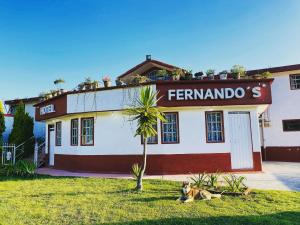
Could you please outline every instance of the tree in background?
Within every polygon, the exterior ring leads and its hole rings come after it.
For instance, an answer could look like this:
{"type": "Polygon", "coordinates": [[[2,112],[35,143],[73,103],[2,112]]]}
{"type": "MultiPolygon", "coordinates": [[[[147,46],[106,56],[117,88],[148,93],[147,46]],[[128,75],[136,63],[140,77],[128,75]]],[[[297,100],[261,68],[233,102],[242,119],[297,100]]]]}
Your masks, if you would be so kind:
{"type": "Polygon", "coordinates": [[[147,155],[147,143],[148,137],[155,136],[157,133],[153,126],[157,123],[158,119],[165,122],[165,117],[163,113],[159,109],[155,107],[158,100],[157,97],[157,92],[154,92],[151,87],[145,87],[141,89],[139,97],[136,101],[136,105],[126,110],[127,114],[132,117],[129,119],[132,121],[137,121],[137,127],[136,131],[135,136],[140,135],[143,139],[143,163],[140,169],[138,169],[137,180],[137,184],[136,189],[141,192],[143,187],[142,185],[142,181],[144,173],[146,169],[147,155]]]}
{"type": "Polygon", "coordinates": [[[23,156],[26,157],[32,155],[34,151],[34,138],[31,138],[34,136],[33,131],[34,125],[33,118],[29,116],[29,114],[25,112],[25,106],[21,103],[17,108],[15,113],[14,118],[13,128],[11,133],[9,136],[9,142],[18,145],[24,142],[25,142],[24,147],[24,152],[23,156]]]}
{"type": "Polygon", "coordinates": [[[4,107],[2,101],[0,101],[0,146],[2,145],[3,137],[2,135],[6,128],[5,125],[4,111],[4,107]]]}

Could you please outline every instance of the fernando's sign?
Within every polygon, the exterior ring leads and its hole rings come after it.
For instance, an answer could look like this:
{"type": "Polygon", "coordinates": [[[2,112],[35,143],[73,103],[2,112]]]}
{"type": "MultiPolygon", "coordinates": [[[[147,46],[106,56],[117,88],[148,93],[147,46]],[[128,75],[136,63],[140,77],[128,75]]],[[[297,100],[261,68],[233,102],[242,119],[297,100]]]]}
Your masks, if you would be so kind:
{"type": "Polygon", "coordinates": [[[261,87],[255,86],[257,87],[249,88],[251,90],[248,90],[242,87],[232,88],[219,88],[197,89],[169,89],[168,92],[168,99],[169,101],[174,100],[201,100],[212,99],[210,100],[219,99],[230,99],[234,98],[239,99],[244,98],[246,94],[246,91],[251,91],[253,99],[254,98],[259,98],[261,95],[261,87]]]}
{"type": "Polygon", "coordinates": [[[247,105],[270,104],[272,103],[271,92],[271,86],[272,80],[229,80],[199,81],[193,81],[175,82],[163,82],[157,83],[156,87],[159,94],[158,93],[160,99],[157,104],[158,106],[167,107],[201,106],[210,106],[233,105],[247,105]]]}

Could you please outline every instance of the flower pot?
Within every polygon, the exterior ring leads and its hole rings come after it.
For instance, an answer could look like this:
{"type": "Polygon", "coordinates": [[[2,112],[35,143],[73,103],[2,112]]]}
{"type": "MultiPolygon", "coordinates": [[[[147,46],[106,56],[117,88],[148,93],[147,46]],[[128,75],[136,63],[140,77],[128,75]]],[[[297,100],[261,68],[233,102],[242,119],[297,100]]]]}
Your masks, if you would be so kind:
{"type": "Polygon", "coordinates": [[[178,81],[180,77],[178,76],[172,76],[170,77],[172,81],[178,81]]]}
{"type": "Polygon", "coordinates": [[[222,80],[226,80],[227,78],[227,74],[223,73],[225,74],[219,74],[220,79],[222,80]]]}
{"type": "Polygon", "coordinates": [[[256,74],[251,77],[254,79],[262,79],[262,76],[260,74],[256,74]]]}
{"type": "Polygon", "coordinates": [[[214,75],[213,74],[211,75],[207,75],[209,81],[210,80],[214,80],[214,75]]]}
{"type": "Polygon", "coordinates": [[[111,81],[104,81],[104,87],[106,88],[111,86],[111,81]]]}

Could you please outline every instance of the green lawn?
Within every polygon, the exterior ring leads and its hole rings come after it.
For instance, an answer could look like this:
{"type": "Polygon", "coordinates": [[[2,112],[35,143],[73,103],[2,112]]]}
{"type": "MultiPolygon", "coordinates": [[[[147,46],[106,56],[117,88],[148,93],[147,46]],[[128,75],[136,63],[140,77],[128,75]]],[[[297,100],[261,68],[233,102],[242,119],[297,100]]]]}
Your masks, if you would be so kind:
{"type": "Polygon", "coordinates": [[[129,224],[133,225],[144,224],[210,224],[214,225],[219,224],[270,224],[274,225],[293,224],[300,224],[300,193],[280,191],[256,191],[256,194],[246,197],[225,197],[208,201],[196,201],[191,203],[183,204],[175,201],[179,194],[180,183],[155,180],[145,180],[145,191],[139,194],[131,191],[134,186],[134,181],[128,180],[85,178],[63,178],[41,177],[33,179],[0,178],[0,224],[105,224],[129,224]]]}

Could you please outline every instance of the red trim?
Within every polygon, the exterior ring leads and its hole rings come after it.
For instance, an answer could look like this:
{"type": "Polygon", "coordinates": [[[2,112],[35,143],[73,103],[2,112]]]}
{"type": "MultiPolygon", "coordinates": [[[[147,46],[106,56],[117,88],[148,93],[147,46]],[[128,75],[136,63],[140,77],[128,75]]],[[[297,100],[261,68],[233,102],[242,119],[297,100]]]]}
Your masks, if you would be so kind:
{"type": "Polygon", "coordinates": [[[60,135],[61,137],[60,138],[62,143],[62,123],[61,121],[58,122],[56,122],[55,125],[55,146],[61,146],[61,144],[63,143],[57,144],[57,125],[60,124],[60,130],[61,128],[60,135]]]}
{"type": "Polygon", "coordinates": [[[12,114],[4,114],[4,117],[14,117],[14,115],[12,114]]]}
{"type": "Polygon", "coordinates": [[[78,118],[74,118],[76,119],[71,119],[70,126],[70,145],[73,146],[78,146],[79,140],[79,135],[80,137],[79,132],[79,122],[78,118]],[[77,144],[72,144],[72,121],[77,121],[77,144]]]}
{"type": "MultiPolygon", "coordinates": [[[[232,172],[231,165],[231,160],[230,153],[210,153],[206,154],[191,154],[147,155],[147,163],[146,174],[150,175],[161,174],[184,174],[206,172],[232,172]]],[[[142,162],[142,155],[67,155],[55,154],[55,168],[73,171],[86,171],[93,172],[116,173],[130,173],[133,164],[142,162]]],[[[256,152],[253,154],[254,164],[254,168],[246,171],[261,171],[260,152],[256,152]]]]}
{"type": "Polygon", "coordinates": [[[262,151],[266,152],[263,154],[266,156],[265,160],[268,161],[274,161],[293,162],[300,162],[300,146],[268,146],[262,151]]]}
{"type": "Polygon", "coordinates": [[[225,137],[224,122],[224,118],[223,111],[205,111],[205,120],[206,136],[206,143],[224,143],[225,141],[225,137]],[[221,121],[222,137],[222,141],[208,141],[208,134],[207,119],[207,115],[210,113],[221,113],[221,121]]]}
{"type": "Polygon", "coordinates": [[[180,143],[179,128],[179,113],[177,112],[164,112],[165,116],[167,114],[175,114],[176,116],[176,120],[177,140],[176,142],[164,142],[163,139],[163,123],[161,120],[161,144],[176,144],[180,143]]]}
{"type": "Polygon", "coordinates": [[[247,71],[247,75],[250,76],[263,73],[264,72],[276,73],[290,71],[296,70],[300,70],[300,64],[296,64],[292,65],[289,65],[276,67],[264,68],[260,69],[252,70],[247,71]]]}
{"type": "Polygon", "coordinates": [[[161,66],[166,67],[170,69],[175,69],[179,67],[177,67],[172,65],[156,60],[150,59],[152,60],[146,60],[130,69],[124,73],[119,76],[118,75],[118,79],[123,77],[133,72],[139,68],[143,66],[148,63],[153,63],[161,66]]]}
{"type": "Polygon", "coordinates": [[[80,135],[81,133],[80,138],[80,145],[83,146],[94,146],[94,117],[85,117],[81,118],[80,131],[80,135]],[[91,144],[83,144],[82,141],[83,134],[82,129],[83,128],[82,125],[84,119],[92,119],[93,123],[93,127],[92,131],[93,137],[93,143],[91,144]]]}

